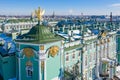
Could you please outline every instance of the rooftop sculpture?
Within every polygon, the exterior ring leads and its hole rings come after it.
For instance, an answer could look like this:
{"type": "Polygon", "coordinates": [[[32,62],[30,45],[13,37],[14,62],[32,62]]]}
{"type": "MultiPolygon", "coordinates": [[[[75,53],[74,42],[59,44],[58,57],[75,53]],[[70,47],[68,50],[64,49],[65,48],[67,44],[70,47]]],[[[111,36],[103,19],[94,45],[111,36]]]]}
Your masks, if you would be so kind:
{"type": "Polygon", "coordinates": [[[39,21],[43,20],[42,19],[43,14],[44,16],[45,11],[46,10],[44,10],[39,7],[36,11],[35,9],[35,13],[39,21]]]}

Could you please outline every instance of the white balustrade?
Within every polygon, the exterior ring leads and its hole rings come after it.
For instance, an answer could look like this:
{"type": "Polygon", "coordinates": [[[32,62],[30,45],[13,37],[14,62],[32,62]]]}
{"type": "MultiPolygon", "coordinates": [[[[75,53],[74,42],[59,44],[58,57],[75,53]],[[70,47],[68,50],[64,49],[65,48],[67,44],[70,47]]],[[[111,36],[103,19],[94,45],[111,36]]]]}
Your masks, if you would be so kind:
{"type": "Polygon", "coordinates": [[[66,48],[71,47],[77,45],[78,45],[82,42],[78,41],[73,41],[75,42],[65,43],[64,47],[66,48]]]}

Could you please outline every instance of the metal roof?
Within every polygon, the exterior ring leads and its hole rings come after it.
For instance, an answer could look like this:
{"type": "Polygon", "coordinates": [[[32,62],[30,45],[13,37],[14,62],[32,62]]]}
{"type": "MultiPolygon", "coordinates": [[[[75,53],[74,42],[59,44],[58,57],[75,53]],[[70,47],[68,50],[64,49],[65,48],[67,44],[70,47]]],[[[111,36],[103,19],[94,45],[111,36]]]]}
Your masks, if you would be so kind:
{"type": "Polygon", "coordinates": [[[2,56],[11,55],[15,53],[16,51],[16,46],[14,42],[13,42],[11,37],[9,37],[2,33],[1,35],[0,33],[0,41],[4,40],[4,44],[0,46],[0,53],[2,56]],[[10,42],[10,46],[9,48],[9,44],[10,42]]]}

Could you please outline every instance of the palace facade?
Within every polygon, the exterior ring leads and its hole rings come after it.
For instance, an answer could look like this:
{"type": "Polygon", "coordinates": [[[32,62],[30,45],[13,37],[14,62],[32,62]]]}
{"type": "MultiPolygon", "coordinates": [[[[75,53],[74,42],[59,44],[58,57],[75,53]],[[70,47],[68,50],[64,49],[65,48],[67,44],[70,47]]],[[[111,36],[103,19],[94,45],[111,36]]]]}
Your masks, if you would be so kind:
{"type": "MultiPolygon", "coordinates": [[[[10,39],[5,37],[0,39],[0,71],[1,79],[6,80],[15,80],[13,79],[20,80],[101,80],[105,79],[112,80],[116,75],[116,68],[118,64],[120,61],[118,57],[117,51],[119,52],[118,46],[116,46],[119,39],[118,37],[116,38],[117,34],[119,33],[118,28],[119,30],[119,24],[115,22],[99,22],[92,20],[82,21],[84,20],[67,20],[58,22],[56,26],[52,28],[42,24],[42,15],[38,15],[44,11],[39,8],[39,10],[35,12],[38,18],[38,23],[31,28],[29,32],[22,35],[20,35],[16,38],[14,42],[10,39]]],[[[3,36],[3,34],[1,34],[1,38],[3,36]]]]}

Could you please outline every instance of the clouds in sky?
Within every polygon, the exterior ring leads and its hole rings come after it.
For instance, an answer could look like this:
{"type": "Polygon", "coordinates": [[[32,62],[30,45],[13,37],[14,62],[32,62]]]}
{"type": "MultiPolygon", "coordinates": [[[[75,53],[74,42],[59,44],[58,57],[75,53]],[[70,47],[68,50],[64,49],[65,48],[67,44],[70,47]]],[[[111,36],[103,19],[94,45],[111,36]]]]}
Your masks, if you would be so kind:
{"type": "Polygon", "coordinates": [[[112,7],[120,7],[120,3],[115,3],[113,4],[109,5],[112,7]]]}

